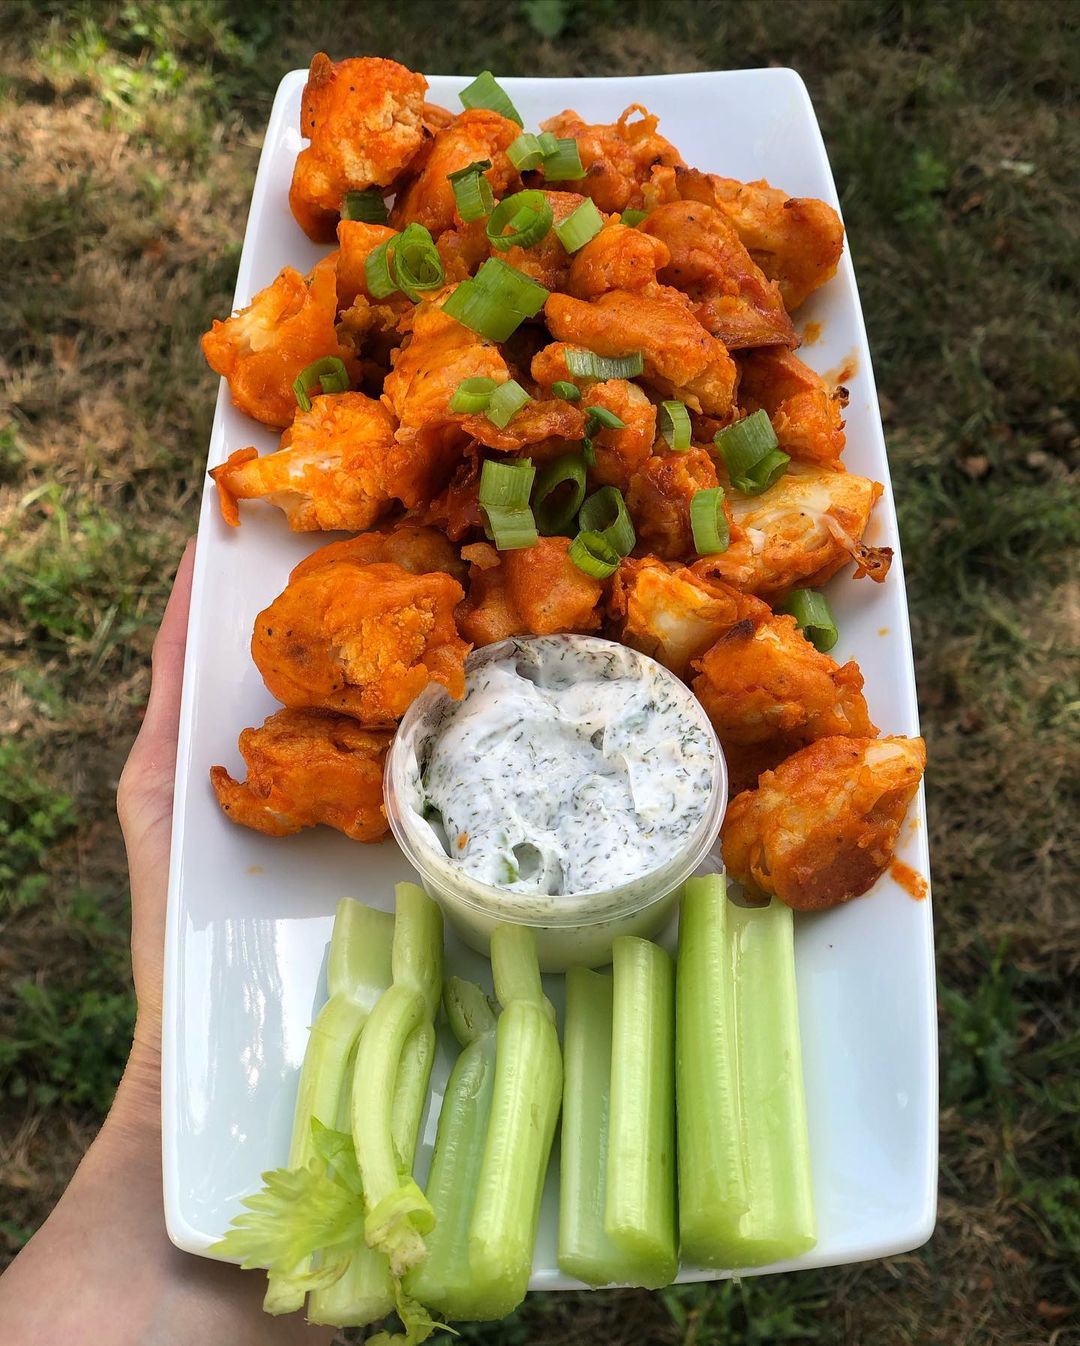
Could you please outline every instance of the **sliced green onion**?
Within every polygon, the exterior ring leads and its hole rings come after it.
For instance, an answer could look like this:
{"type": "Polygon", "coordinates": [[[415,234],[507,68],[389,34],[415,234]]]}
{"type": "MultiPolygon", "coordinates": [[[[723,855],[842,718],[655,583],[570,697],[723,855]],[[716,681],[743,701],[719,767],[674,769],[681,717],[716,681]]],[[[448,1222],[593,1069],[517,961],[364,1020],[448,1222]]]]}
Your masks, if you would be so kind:
{"type": "Polygon", "coordinates": [[[644,368],[642,352],[638,351],[626,356],[614,357],[604,357],[587,350],[571,348],[566,351],[566,363],[569,372],[575,377],[598,381],[605,381],[615,379],[630,379],[642,374],[644,368]]]}
{"type": "Polygon", "coordinates": [[[479,490],[479,503],[483,508],[496,507],[514,509],[527,509],[536,473],[531,460],[525,459],[509,462],[490,459],[483,462],[479,490]]]}
{"type": "Polygon", "coordinates": [[[572,138],[556,138],[556,147],[544,157],[543,170],[546,179],[550,181],[572,181],[581,179],[586,175],[582,165],[577,141],[572,138]]]}
{"type": "Polygon", "coordinates": [[[538,530],[544,536],[563,535],[581,506],[586,491],[586,465],[580,454],[567,454],[550,463],[539,472],[532,495],[532,506],[538,530]]]}
{"type": "Polygon", "coordinates": [[[529,548],[538,544],[538,535],[535,520],[530,507],[513,509],[497,506],[485,507],[492,538],[498,551],[504,551],[529,548]]]}
{"type": "Polygon", "coordinates": [[[536,168],[544,158],[544,150],[540,143],[538,136],[524,132],[507,147],[506,154],[510,161],[519,172],[524,172],[536,168]]]}
{"type": "Polygon", "coordinates": [[[585,432],[587,436],[592,437],[602,428],[617,430],[626,429],[626,424],[614,413],[604,407],[592,405],[584,408],[588,418],[586,423],[585,432]]]}
{"type": "Polygon", "coordinates": [[[376,187],[360,191],[347,191],[342,200],[341,219],[379,224],[386,224],[389,218],[387,206],[381,192],[376,187]]]}
{"type": "Polygon", "coordinates": [[[621,492],[617,487],[605,486],[594,492],[581,507],[579,525],[586,533],[600,535],[620,557],[628,555],[632,550],[636,542],[635,532],[621,492]]]}
{"type": "Polygon", "coordinates": [[[821,592],[809,589],[796,589],[791,592],[780,610],[794,617],[798,626],[819,652],[826,653],[834,647],[838,639],[838,629],[827,599],[821,592]]]}
{"type": "Polygon", "coordinates": [[[458,385],[449,403],[449,410],[454,413],[474,414],[482,412],[487,408],[490,399],[497,386],[496,380],[485,377],[468,378],[458,385]]]}
{"type": "Polygon", "coordinates": [[[689,449],[691,441],[691,423],[688,410],[682,402],[674,400],[661,403],[659,429],[670,450],[682,452],[689,449]]]}
{"type": "Polygon", "coordinates": [[[546,158],[557,152],[559,145],[559,140],[552,132],[541,132],[537,137],[537,142],[541,150],[542,155],[546,158]]]}
{"type": "Polygon", "coordinates": [[[551,228],[553,219],[553,210],[545,194],[538,190],[526,190],[502,199],[493,212],[486,227],[487,236],[492,245],[503,252],[513,246],[527,248],[533,246],[544,238],[551,228]]]}
{"type": "Polygon", "coordinates": [[[465,178],[474,173],[482,173],[492,167],[492,160],[488,159],[474,161],[464,167],[447,174],[447,178],[452,184],[465,178]]]}
{"type": "Polygon", "coordinates": [[[555,225],[555,232],[568,253],[576,252],[600,232],[604,226],[604,220],[592,199],[586,198],[566,219],[555,225]]]}
{"type": "Polygon", "coordinates": [[[535,316],[543,306],[550,292],[500,258],[489,258],[480,268],[474,277],[459,284],[443,305],[443,311],[471,330],[491,341],[505,341],[525,319],[535,316]]]}
{"type": "Polygon", "coordinates": [[[449,175],[454,193],[456,210],[462,221],[467,223],[484,218],[489,215],[494,208],[494,195],[490,184],[480,171],[473,170],[462,176],[449,175]]]}
{"type": "Polygon", "coordinates": [[[635,227],[643,221],[649,212],[638,209],[628,209],[623,211],[620,217],[620,222],[629,227],[635,227]]]}
{"type": "Polygon", "coordinates": [[[621,558],[618,552],[602,534],[586,530],[578,533],[572,542],[568,552],[569,559],[581,570],[592,578],[605,579],[615,572],[619,565],[621,558]]]}
{"type": "Polygon", "coordinates": [[[581,447],[582,455],[588,468],[595,468],[596,462],[595,444],[591,437],[586,437],[582,440],[581,447]]]}
{"type": "Polygon", "coordinates": [[[532,399],[522,386],[514,380],[510,380],[498,385],[490,396],[485,413],[488,419],[500,429],[505,428],[514,415],[532,399]]]}
{"type": "Polygon", "coordinates": [[[480,108],[494,111],[523,127],[522,119],[506,93],[496,81],[489,70],[485,70],[458,95],[465,109],[480,108]]]}
{"type": "Polygon", "coordinates": [[[776,436],[767,413],[763,409],[715,433],[714,442],[723,459],[733,486],[745,495],[759,495],[783,475],[790,460],[789,456],[778,450],[776,436]]]}
{"type": "Polygon", "coordinates": [[[726,552],[730,543],[730,528],[723,509],[724,491],[722,487],[697,490],[691,500],[690,517],[695,550],[700,556],[726,552]]]}
{"type": "Polygon", "coordinates": [[[399,287],[392,274],[391,263],[390,246],[396,239],[396,235],[378,246],[369,253],[365,261],[365,282],[367,290],[374,299],[381,299],[397,292],[399,287]]]}
{"type": "Polygon", "coordinates": [[[309,394],[317,385],[321,393],[339,393],[347,391],[349,386],[348,374],[343,362],[339,357],[327,356],[315,361],[304,368],[293,382],[293,390],[300,409],[305,412],[313,410],[309,394]]]}
{"type": "Polygon", "coordinates": [[[396,240],[391,240],[391,270],[399,289],[415,302],[421,293],[437,289],[443,285],[445,278],[443,264],[435,244],[428,230],[416,222],[409,224],[396,240]]]}
{"type": "Polygon", "coordinates": [[[553,383],[550,389],[556,398],[572,402],[580,401],[581,391],[573,382],[559,380],[553,383]]]}

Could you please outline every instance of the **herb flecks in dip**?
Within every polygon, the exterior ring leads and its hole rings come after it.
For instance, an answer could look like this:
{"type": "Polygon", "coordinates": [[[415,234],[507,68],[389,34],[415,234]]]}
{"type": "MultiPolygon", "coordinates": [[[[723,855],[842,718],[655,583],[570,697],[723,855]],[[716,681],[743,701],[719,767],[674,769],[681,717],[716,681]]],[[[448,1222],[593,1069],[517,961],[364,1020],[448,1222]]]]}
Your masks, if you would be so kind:
{"type": "Polygon", "coordinates": [[[715,765],[714,746],[689,693],[659,666],[626,647],[586,651],[556,640],[537,640],[471,672],[464,700],[451,705],[424,747],[420,770],[425,815],[452,861],[477,881],[518,892],[557,895],[583,893],[627,882],[664,865],[682,848],[709,808],[715,765]]]}

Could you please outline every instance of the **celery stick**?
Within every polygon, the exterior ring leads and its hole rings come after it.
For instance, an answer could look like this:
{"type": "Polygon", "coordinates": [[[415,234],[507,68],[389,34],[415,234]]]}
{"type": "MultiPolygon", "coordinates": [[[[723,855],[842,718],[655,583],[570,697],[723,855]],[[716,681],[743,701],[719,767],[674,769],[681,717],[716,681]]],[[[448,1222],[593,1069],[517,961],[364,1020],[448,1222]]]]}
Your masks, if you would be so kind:
{"type": "Polygon", "coordinates": [[[469,1265],[476,1317],[497,1318],[509,1313],[524,1299],[530,1274],[542,1191],[562,1095],[562,1067],[554,1011],[542,991],[533,935],[526,927],[499,925],[491,936],[491,954],[496,993],[502,1008],[496,1031],[496,1057],[492,1104],[469,1233],[469,1265]]]}
{"type": "Polygon", "coordinates": [[[593,1286],[627,1282],[633,1276],[632,1264],[605,1233],[604,1224],[609,1116],[609,1094],[612,1042],[612,984],[611,977],[582,968],[570,968],[566,974],[566,1011],[564,1035],[564,1086],[560,1152],[560,1201],[558,1259],[560,1270],[593,1286]]]}
{"type": "Polygon", "coordinates": [[[496,1020],[485,993],[476,985],[451,977],[443,997],[451,1027],[462,1046],[446,1087],[426,1191],[437,1221],[427,1239],[428,1257],[405,1278],[409,1295],[449,1318],[470,1319],[482,1314],[483,1305],[477,1303],[470,1274],[468,1235],[485,1144],[494,1086],[496,1043],[496,1020]]]}
{"type": "MultiPolygon", "coordinates": [[[[395,1307],[395,1295],[388,1260],[384,1253],[362,1244],[355,1250],[343,1275],[331,1285],[312,1291],[309,1297],[307,1315],[310,1321],[338,1326],[364,1326],[382,1319],[395,1307]]],[[[412,1172],[417,1134],[426,1098],[435,1045],[434,1027],[426,1022],[413,1033],[406,1044],[396,1082],[392,1110],[392,1134],[394,1149],[404,1175],[412,1172]]],[[[348,1128],[351,1110],[344,1099],[344,1116],[338,1123],[348,1128]]]]}
{"type": "Polygon", "coordinates": [[[739,1110],[732,951],[728,930],[729,907],[724,876],[712,875],[687,881],[680,910],[676,995],[676,1063],[680,1234],[683,1261],[708,1267],[724,1267],[748,1201],[739,1110]]]}
{"type": "Polygon", "coordinates": [[[364,1028],[356,1056],[351,1103],[352,1129],[366,1206],[365,1234],[368,1245],[387,1254],[392,1277],[397,1278],[423,1258],[425,1250],[423,1235],[431,1229],[434,1219],[431,1208],[409,1173],[401,1171],[394,1141],[394,1106],[396,1087],[409,1041],[419,1028],[432,1022],[441,991],[442,919],[437,905],[416,885],[403,883],[396,886],[396,914],[392,956],[393,984],[379,999],[364,1028]]]}
{"type": "Polygon", "coordinates": [[[816,1239],[796,993],[792,911],[775,898],[767,908],[732,908],[727,912],[735,960],[736,1015],[742,1131],[750,1204],[740,1223],[729,1266],[752,1266],[795,1257],[814,1246],[816,1239]]]}
{"type": "MultiPolygon", "coordinates": [[[[315,1158],[312,1136],[312,1118],[333,1129],[338,1125],[339,1103],[363,1025],[375,1003],[390,983],[393,917],[349,899],[342,899],[337,906],[328,955],[327,980],[329,997],[312,1026],[300,1074],[287,1168],[302,1169],[315,1158]]],[[[312,1259],[305,1259],[291,1276],[270,1272],[263,1309],[272,1314],[292,1313],[303,1306],[312,1259]]]]}
{"type": "Polygon", "coordinates": [[[633,1284],[657,1289],[673,1282],[678,1268],[675,1217],[674,991],[674,969],[669,955],[653,943],[630,935],[614,940],[610,1104],[604,1220],[605,1234],[623,1253],[633,1270],[628,1278],[633,1284]]]}

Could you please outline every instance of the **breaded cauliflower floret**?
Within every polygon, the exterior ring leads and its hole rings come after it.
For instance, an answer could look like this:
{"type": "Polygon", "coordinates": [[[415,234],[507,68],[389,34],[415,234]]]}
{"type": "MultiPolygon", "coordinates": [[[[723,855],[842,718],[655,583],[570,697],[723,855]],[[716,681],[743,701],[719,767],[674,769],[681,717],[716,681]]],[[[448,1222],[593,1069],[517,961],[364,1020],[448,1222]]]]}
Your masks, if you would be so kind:
{"type": "Polygon", "coordinates": [[[439,572],[416,575],[391,562],[359,565],[341,559],[297,577],[256,619],[250,650],[270,693],[289,707],[329,709],[350,715],[369,726],[392,727],[429,682],[438,681],[459,699],[464,693],[464,659],[469,646],[458,636],[452,615],[465,593],[449,574],[439,572]]]}
{"type": "Polygon", "coordinates": [[[238,500],[262,498],[284,511],[293,532],[341,529],[359,531],[370,527],[390,507],[395,495],[394,484],[387,469],[387,456],[394,443],[395,421],[383,405],[360,392],[314,397],[311,412],[298,412],[292,426],[284,433],[279,451],[260,457],[254,447],[235,451],[224,464],[211,470],[225,521],[234,526],[239,523],[238,500]]]}
{"type": "Polygon", "coordinates": [[[807,297],[835,274],[843,248],[844,228],[836,211],[825,202],[810,198],[792,198],[763,180],[745,183],[692,169],[675,170],[679,197],[716,206],[729,217],[748,252],[767,277],[779,284],[787,312],[793,313],[807,297]]]}
{"type": "Polygon", "coordinates": [[[311,142],[297,157],[289,197],[292,213],[309,238],[319,242],[332,241],[345,192],[389,186],[407,166],[424,144],[423,114],[427,79],[390,60],[370,56],[333,62],[322,52],[313,57],[301,104],[301,134],[311,142]]]}
{"type": "Polygon", "coordinates": [[[666,245],[670,260],[659,273],[660,282],[677,288],[693,300],[694,312],[704,327],[730,350],[777,345],[794,346],[798,340],[776,282],[768,279],[743,245],[733,224],[719,208],[695,202],[676,201],[656,207],[640,225],[641,232],[666,245]]]}
{"type": "MultiPolygon", "coordinates": [[[[697,491],[716,487],[718,483],[715,467],[707,451],[698,446],[683,452],[667,452],[651,455],[632,475],[626,497],[626,503],[636,531],[639,548],[667,560],[688,560],[696,556],[690,513],[692,500],[697,491]]],[[[724,511],[729,514],[729,506],[725,498],[724,511]]]]}
{"type": "Polygon", "coordinates": [[[571,295],[584,300],[594,298],[610,290],[634,291],[656,281],[658,271],[670,262],[670,255],[664,243],[639,229],[629,227],[619,222],[608,224],[574,255],[566,288],[571,295]]]}
{"type": "Polygon", "coordinates": [[[364,532],[355,537],[328,544],[318,548],[296,566],[289,575],[291,582],[324,566],[343,559],[359,566],[379,562],[391,562],[413,574],[444,572],[464,581],[468,569],[459,556],[458,550],[439,529],[402,522],[390,528],[364,532]]]}
{"type": "Polygon", "coordinates": [[[202,339],[202,349],[210,368],[227,379],[233,402],[240,410],[269,426],[283,428],[291,424],[297,405],[292,383],[303,369],[323,356],[341,357],[352,378],[358,371],[352,353],[340,344],[335,325],[337,313],[336,279],[333,265],[319,264],[307,279],[291,268],[286,267],[272,284],[256,294],[250,305],[224,321],[216,319],[202,339]]]}
{"type": "Polygon", "coordinates": [[[676,289],[654,284],[636,291],[612,290],[587,303],[564,294],[552,294],[545,303],[545,316],[550,333],[558,341],[579,346],[603,356],[625,356],[640,351],[643,357],[645,380],[665,396],[683,401],[693,410],[724,418],[733,412],[736,378],[736,366],[723,344],[704,329],[691,310],[690,301],[676,289]]]}
{"type": "Polygon", "coordinates": [[[355,841],[376,842],[386,834],[389,825],[383,807],[383,773],[385,757],[393,737],[391,731],[366,729],[350,717],[319,710],[282,709],[268,718],[260,728],[246,728],[239,737],[239,749],[247,768],[247,780],[238,783],[223,766],[212,766],[209,777],[221,808],[232,821],[270,836],[287,836],[321,823],[333,827],[355,841]]]}
{"type": "Polygon", "coordinates": [[[919,786],[925,766],[925,747],[922,738],[873,738],[839,736],[819,739],[761,777],[758,787],[738,795],[729,805],[721,831],[722,854],[727,871],[754,896],[774,895],[795,910],[819,910],[861,896],[873,886],[892,860],[904,815],[919,786]]]}
{"type": "Polygon", "coordinates": [[[837,464],[846,442],[842,412],[847,400],[846,389],[830,390],[824,379],[788,350],[773,348],[745,352],[737,361],[741,371],[739,390],[740,406],[749,413],[761,407],[769,415],[780,449],[800,461],[825,465],[837,464]]]}
{"type": "Polygon", "coordinates": [[[588,124],[575,112],[567,110],[541,123],[541,129],[562,138],[574,138],[577,142],[581,161],[586,173],[583,179],[565,184],[568,189],[590,196],[602,211],[613,213],[674,197],[674,168],[683,165],[683,160],[673,145],[657,132],[658,118],[638,103],[626,108],[614,124],[588,124]]]}
{"type": "Polygon", "coordinates": [[[501,552],[483,542],[464,547],[462,557],[470,562],[469,594],[456,613],[460,633],[474,645],[486,645],[514,635],[547,635],[564,632],[586,633],[598,629],[601,620],[597,610],[602,594],[602,584],[585,573],[569,559],[569,537],[544,537],[531,547],[501,552]]]}

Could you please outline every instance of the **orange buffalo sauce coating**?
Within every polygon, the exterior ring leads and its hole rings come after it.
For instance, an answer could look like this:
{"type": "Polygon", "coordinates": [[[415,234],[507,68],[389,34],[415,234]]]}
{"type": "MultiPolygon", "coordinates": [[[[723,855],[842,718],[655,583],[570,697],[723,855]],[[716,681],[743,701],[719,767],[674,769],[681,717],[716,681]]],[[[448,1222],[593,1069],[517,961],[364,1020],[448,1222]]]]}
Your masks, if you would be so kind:
{"type": "Polygon", "coordinates": [[[889,866],[889,874],[894,880],[913,900],[922,901],[928,896],[929,888],[927,880],[914,869],[905,862],[894,858],[889,866]]]}

